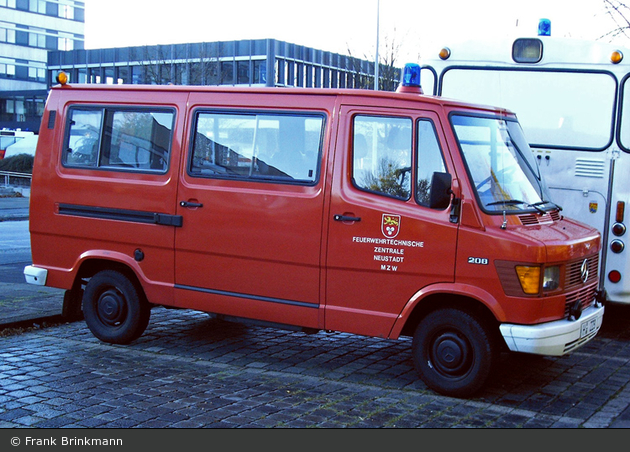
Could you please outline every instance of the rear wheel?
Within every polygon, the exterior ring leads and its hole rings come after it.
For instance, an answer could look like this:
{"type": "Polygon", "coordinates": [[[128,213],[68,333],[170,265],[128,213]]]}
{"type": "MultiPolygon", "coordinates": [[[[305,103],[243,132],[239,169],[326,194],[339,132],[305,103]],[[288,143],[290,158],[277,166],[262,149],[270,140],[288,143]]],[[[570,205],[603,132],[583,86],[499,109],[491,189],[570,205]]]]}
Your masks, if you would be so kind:
{"type": "Polygon", "coordinates": [[[492,335],[480,320],[464,311],[449,308],[431,312],[420,323],[416,329],[413,340],[413,358],[416,369],[427,386],[441,394],[458,397],[469,397],[479,390],[488,378],[497,356],[497,347],[492,339],[492,335]]]}
{"type": "Polygon", "coordinates": [[[86,286],[83,297],[83,313],[88,327],[97,338],[105,342],[117,344],[127,344],[141,336],[149,323],[150,313],[150,306],[130,279],[118,271],[105,270],[98,273],[90,279],[86,286]]]}

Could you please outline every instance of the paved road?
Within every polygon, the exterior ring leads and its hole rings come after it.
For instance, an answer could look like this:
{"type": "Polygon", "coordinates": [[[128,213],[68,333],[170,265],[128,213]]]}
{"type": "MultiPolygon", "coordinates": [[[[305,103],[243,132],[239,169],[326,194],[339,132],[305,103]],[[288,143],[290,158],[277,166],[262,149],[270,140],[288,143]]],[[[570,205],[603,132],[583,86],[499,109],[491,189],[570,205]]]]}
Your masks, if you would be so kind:
{"type": "MultiPolygon", "coordinates": [[[[24,282],[23,270],[25,265],[32,263],[31,257],[30,238],[28,227],[28,221],[0,221],[0,283],[19,283],[24,282]]],[[[0,291],[0,297],[2,296],[0,291]]]]}
{"type": "Polygon", "coordinates": [[[224,322],[197,311],[154,309],[148,329],[139,340],[128,346],[105,345],[93,337],[82,321],[0,338],[0,428],[23,427],[177,427],[411,427],[576,428],[630,427],[630,309],[608,309],[601,334],[585,347],[563,358],[548,358],[506,353],[487,387],[475,398],[467,400],[439,396],[426,388],[417,378],[411,364],[409,340],[393,341],[327,332],[312,335],[224,322]]]}

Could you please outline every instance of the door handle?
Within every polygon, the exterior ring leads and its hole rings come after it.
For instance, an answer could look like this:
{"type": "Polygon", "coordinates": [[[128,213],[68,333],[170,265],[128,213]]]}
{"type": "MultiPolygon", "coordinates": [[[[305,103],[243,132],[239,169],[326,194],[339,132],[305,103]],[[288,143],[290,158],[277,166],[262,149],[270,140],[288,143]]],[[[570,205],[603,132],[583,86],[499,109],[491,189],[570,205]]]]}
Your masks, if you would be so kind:
{"type": "Polygon", "coordinates": [[[348,222],[356,222],[361,221],[361,217],[356,217],[336,214],[333,218],[335,221],[348,222]]]}
{"type": "Polygon", "coordinates": [[[180,204],[181,207],[198,208],[203,207],[203,205],[204,204],[200,203],[185,201],[181,201],[180,204]]]}

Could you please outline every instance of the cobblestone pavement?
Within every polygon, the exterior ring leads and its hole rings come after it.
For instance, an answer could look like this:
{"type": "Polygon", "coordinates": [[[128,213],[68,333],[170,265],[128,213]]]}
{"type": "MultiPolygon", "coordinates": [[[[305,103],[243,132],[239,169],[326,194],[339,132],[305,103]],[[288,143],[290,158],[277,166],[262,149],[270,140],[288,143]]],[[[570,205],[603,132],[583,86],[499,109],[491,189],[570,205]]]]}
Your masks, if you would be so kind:
{"type": "Polygon", "coordinates": [[[0,428],[31,427],[119,428],[256,427],[444,428],[449,427],[532,428],[586,428],[630,427],[630,309],[607,307],[603,330],[593,342],[565,357],[553,358],[506,353],[486,388],[474,399],[457,399],[437,395],[419,381],[412,366],[409,340],[390,341],[338,333],[307,334],[224,322],[197,311],[154,309],[148,329],[140,339],[128,346],[109,345],[96,340],[82,321],[0,337],[0,428]]]}

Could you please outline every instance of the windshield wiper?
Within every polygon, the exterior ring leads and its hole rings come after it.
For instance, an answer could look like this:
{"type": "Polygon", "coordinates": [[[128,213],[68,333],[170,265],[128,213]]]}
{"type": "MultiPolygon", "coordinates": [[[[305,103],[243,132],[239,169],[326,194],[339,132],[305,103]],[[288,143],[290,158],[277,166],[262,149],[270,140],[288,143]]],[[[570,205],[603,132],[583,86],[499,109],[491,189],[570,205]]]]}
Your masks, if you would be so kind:
{"type": "Polygon", "coordinates": [[[502,200],[496,201],[486,204],[486,206],[490,206],[497,205],[501,204],[506,205],[527,204],[524,201],[512,199],[508,199],[510,200],[502,200]]]}
{"type": "Polygon", "coordinates": [[[524,204],[528,207],[532,207],[540,213],[543,214],[546,212],[540,206],[547,203],[549,201],[538,202],[533,204],[529,204],[521,200],[510,199],[508,200],[501,200],[493,202],[486,204],[486,206],[490,206],[502,204],[505,205],[509,205],[524,204]]]}
{"type": "Polygon", "coordinates": [[[547,204],[551,204],[560,211],[564,210],[562,208],[562,207],[558,205],[551,201],[546,200],[542,200],[542,201],[535,203],[531,205],[532,207],[537,208],[537,206],[539,206],[547,204]]]}

